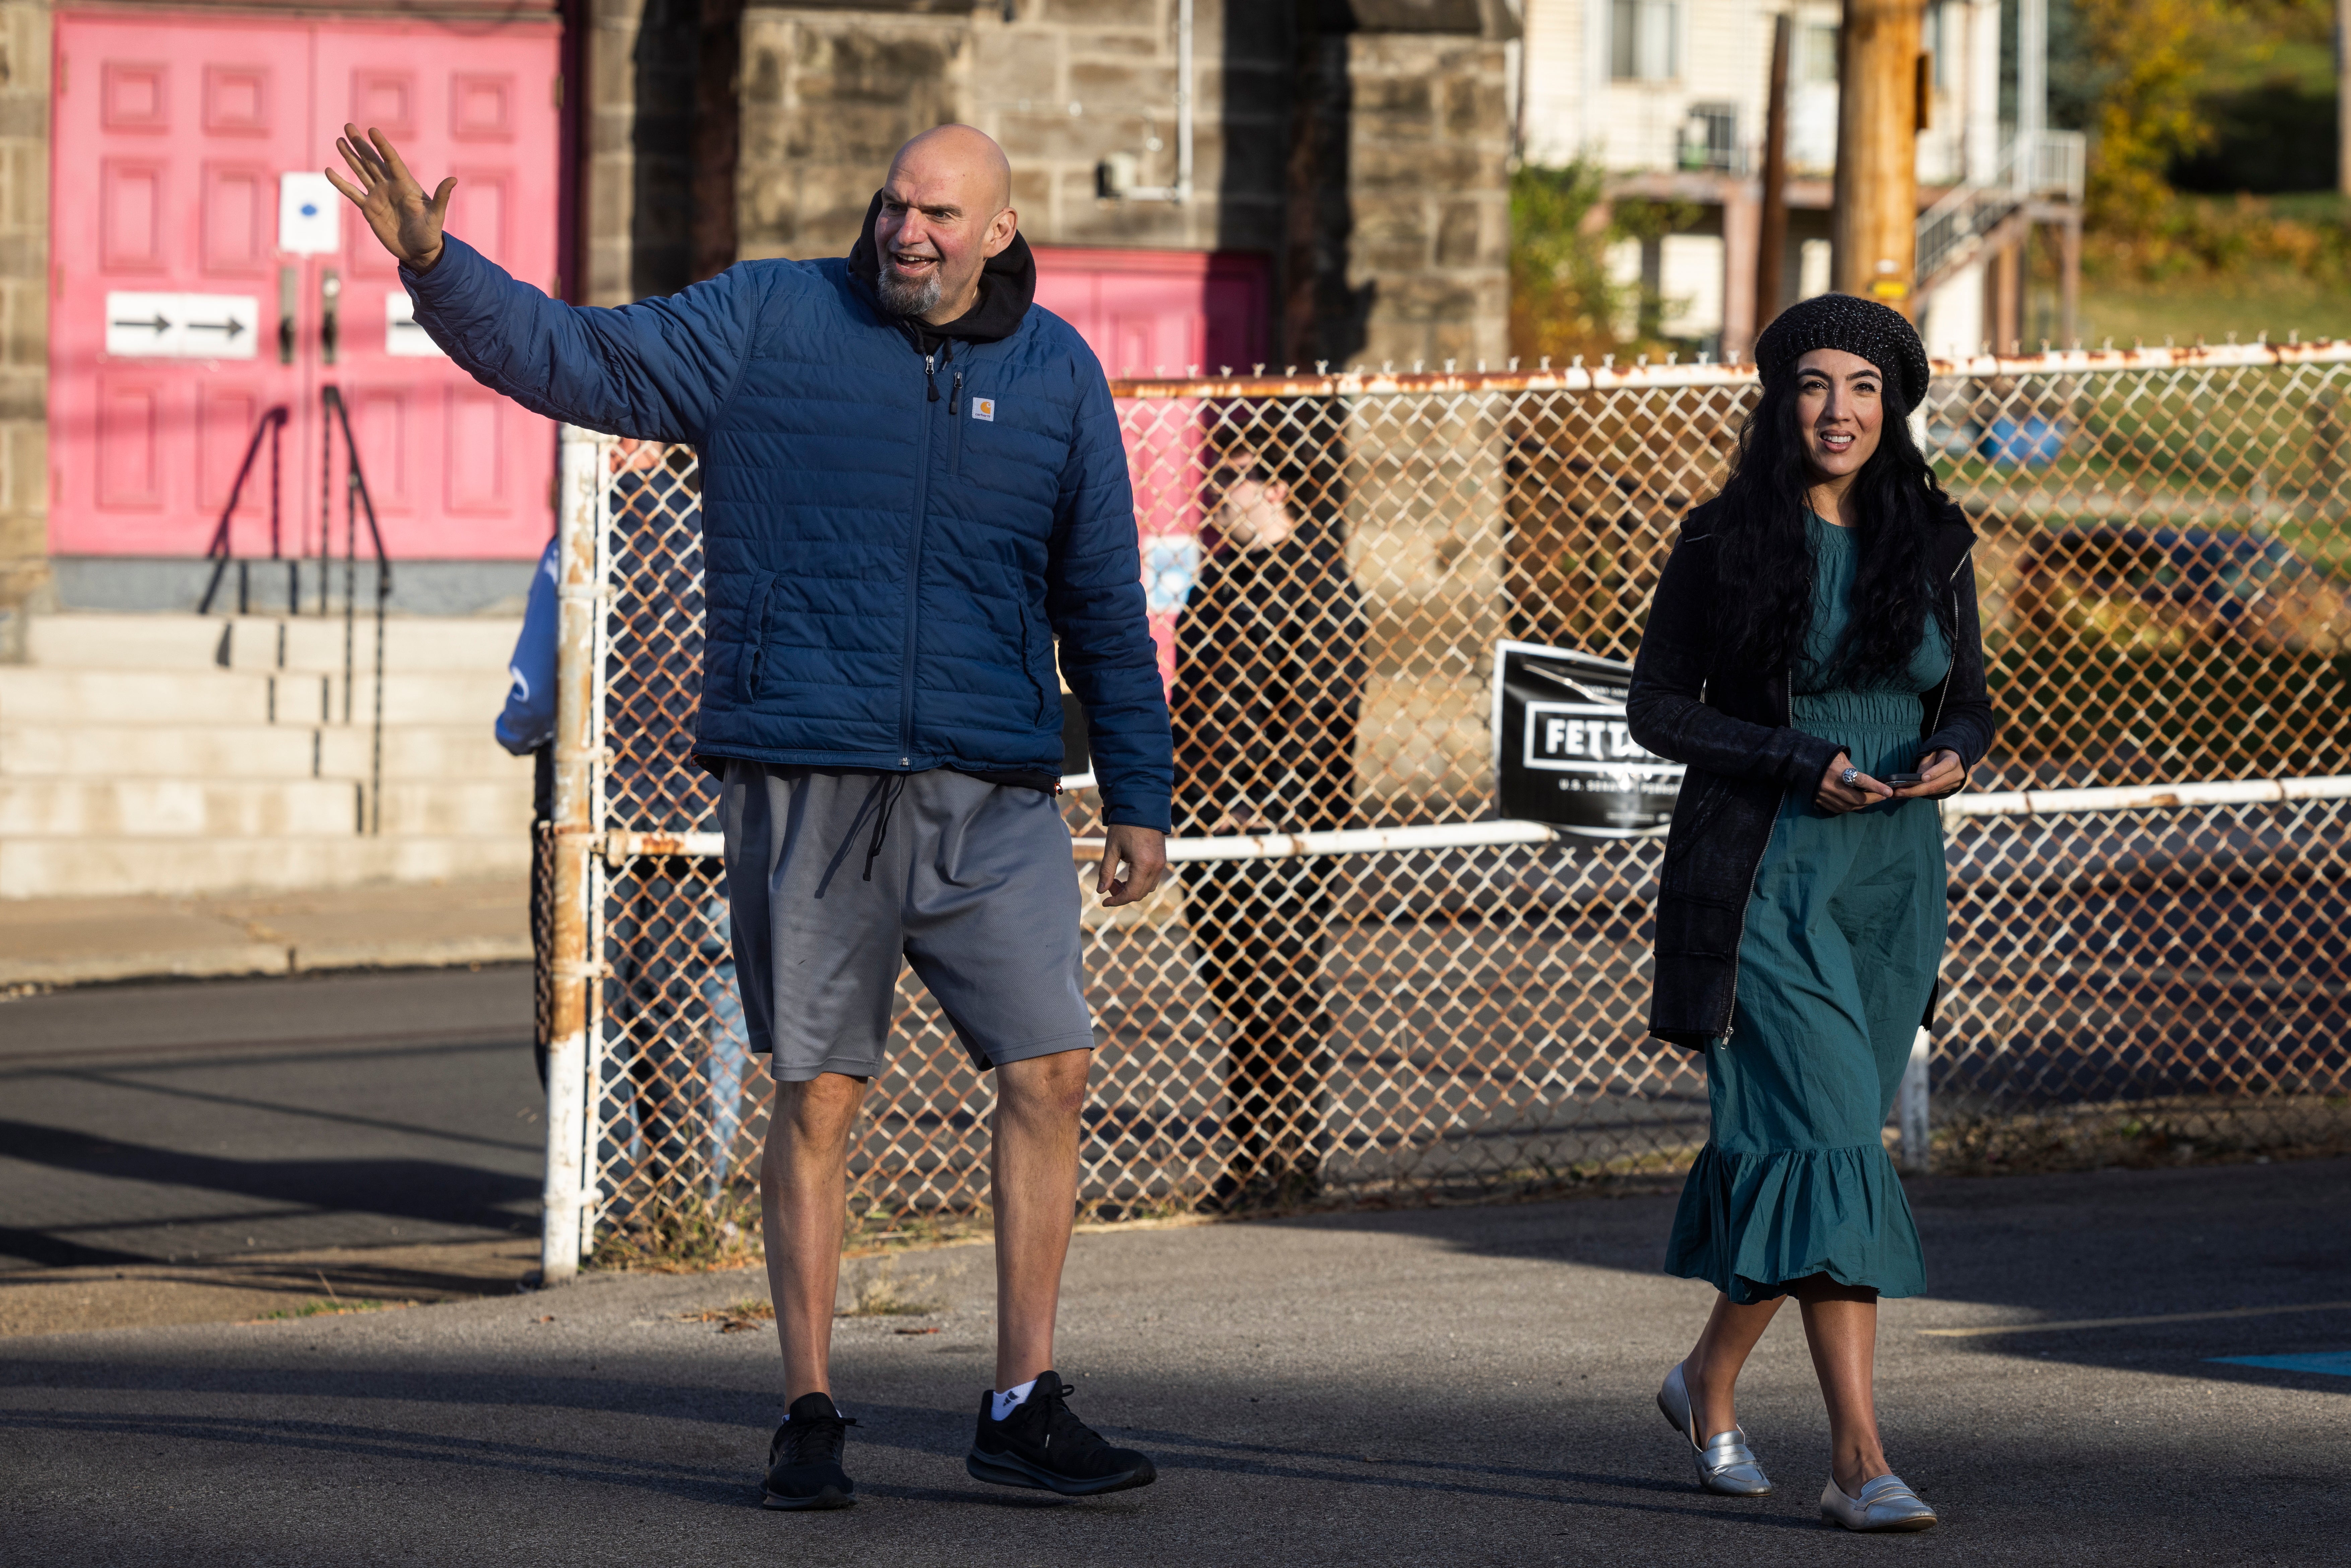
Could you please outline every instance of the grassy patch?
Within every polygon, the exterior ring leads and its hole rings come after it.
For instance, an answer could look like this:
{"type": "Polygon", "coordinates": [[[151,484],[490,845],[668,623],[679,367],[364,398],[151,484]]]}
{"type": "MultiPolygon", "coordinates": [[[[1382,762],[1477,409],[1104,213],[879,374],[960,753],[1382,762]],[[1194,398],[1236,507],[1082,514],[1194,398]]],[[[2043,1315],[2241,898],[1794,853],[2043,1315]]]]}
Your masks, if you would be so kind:
{"type": "Polygon", "coordinates": [[[719,1333],[746,1332],[774,1320],[775,1311],[771,1301],[747,1298],[731,1305],[681,1314],[681,1321],[716,1323],[719,1333]]]}
{"type": "Polygon", "coordinates": [[[925,1316],[942,1310],[945,1302],[920,1293],[935,1284],[935,1277],[928,1274],[898,1275],[894,1264],[887,1262],[865,1273],[851,1288],[849,1303],[835,1313],[842,1317],[898,1316],[925,1316]]]}
{"type": "Polygon", "coordinates": [[[2351,290],[2283,265],[2247,265],[2222,273],[2160,282],[2085,279],[2080,308],[2082,340],[2094,347],[2108,338],[2119,349],[2137,341],[2149,345],[2226,342],[2232,333],[2240,342],[2251,342],[2265,331],[2272,340],[2283,341],[2297,331],[2304,340],[2351,338],[2351,290]]]}
{"type": "Polygon", "coordinates": [[[590,1255],[590,1266],[601,1269],[668,1272],[695,1272],[744,1267],[760,1260],[764,1255],[759,1238],[759,1204],[756,1178],[739,1173],[724,1183],[715,1197],[698,1184],[680,1189],[657,1192],[630,1216],[601,1231],[590,1255]]]}
{"type": "Polygon", "coordinates": [[[296,1306],[267,1312],[252,1322],[287,1321],[329,1315],[340,1315],[378,1311],[414,1304],[407,1301],[388,1301],[372,1299],[337,1299],[328,1300],[314,1299],[296,1306]]]}
{"type": "Polygon", "coordinates": [[[2339,1156],[2351,1152],[2351,1096],[2305,1096],[2262,1101],[2228,1102],[2179,1098],[2116,1105],[2054,1108],[2039,1113],[1957,1119],[1933,1134],[1934,1166],[1938,1173],[1968,1176],[2049,1174],[2113,1168],[2147,1169],[2339,1156]]]}

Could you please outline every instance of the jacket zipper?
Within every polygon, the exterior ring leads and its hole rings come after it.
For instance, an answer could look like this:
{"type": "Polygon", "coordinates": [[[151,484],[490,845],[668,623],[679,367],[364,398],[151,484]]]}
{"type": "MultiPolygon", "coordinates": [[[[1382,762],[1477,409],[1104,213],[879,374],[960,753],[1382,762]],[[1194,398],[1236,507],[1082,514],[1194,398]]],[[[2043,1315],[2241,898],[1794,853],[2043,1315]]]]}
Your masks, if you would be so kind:
{"type": "MultiPolygon", "coordinates": [[[[1939,727],[1939,718],[1947,701],[1949,679],[1956,671],[1957,646],[1953,650],[1953,667],[1938,688],[1937,709],[1928,725],[1927,735],[1929,739],[1939,727]]],[[[1963,554],[1961,561],[1947,580],[1947,587],[1949,591],[1953,610],[1954,641],[1956,632],[1957,603],[1956,589],[1949,587],[1960,570],[1964,570],[1971,559],[1972,549],[1963,554]]]]}
{"type": "Polygon", "coordinates": [[[954,371],[948,398],[947,412],[950,421],[950,456],[949,470],[950,477],[959,477],[962,421],[958,416],[960,401],[964,382],[964,371],[959,368],[954,371]]]}
{"type": "MultiPolygon", "coordinates": [[[[917,481],[908,555],[900,734],[902,768],[911,768],[914,691],[914,677],[917,647],[919,583],[927,506],[928,453],[932,438],[933,417],[925,411],[922,421],[917,458],[917,481]]],[[[935,378],[936,353],[924,354],[925,375],[930,391],[926,402],[935,403],[939,398],[935,378]]]]}

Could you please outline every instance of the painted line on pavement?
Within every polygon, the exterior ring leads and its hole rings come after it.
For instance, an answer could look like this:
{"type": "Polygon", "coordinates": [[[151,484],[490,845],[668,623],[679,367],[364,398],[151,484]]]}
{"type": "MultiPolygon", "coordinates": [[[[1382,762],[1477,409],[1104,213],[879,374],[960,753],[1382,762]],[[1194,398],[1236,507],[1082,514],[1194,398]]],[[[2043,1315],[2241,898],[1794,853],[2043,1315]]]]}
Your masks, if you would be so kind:
{"type": "Polygon", "coordinates": [[[2021,1333],[2074,1331],[2252,1317],[2303,1312],[2351,1311],[2351,1300],[2325,1302],[2158,1314],[1979,1326],[1921,1329],[1918,1333],[1941,1337],[1985,1337],[2021,1333]]]}
{"type": "Polygon", "coordinates": [[[2326,1352],[2293,1354],[2240,1356],[2208,1358],[2213,1363],[2351,1377],[2351,1352],[2326,1352]]]}

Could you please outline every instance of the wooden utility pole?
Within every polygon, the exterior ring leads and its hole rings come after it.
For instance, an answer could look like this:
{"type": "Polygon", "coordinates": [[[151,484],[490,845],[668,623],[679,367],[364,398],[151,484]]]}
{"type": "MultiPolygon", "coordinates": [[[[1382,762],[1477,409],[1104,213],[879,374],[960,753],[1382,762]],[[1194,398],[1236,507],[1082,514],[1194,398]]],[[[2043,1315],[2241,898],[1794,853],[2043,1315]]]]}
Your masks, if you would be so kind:
{"type": "Polygon", "coordinates": [[[2338,191],[2351,196],[2351,0],[2335,0],[2335,51],[2338,85],[2338,191]]]}
{"type": "Polygon", "coordinates": [[[1840,44],[1839,124],[1833,220],[1833,283],[1836,291],[1874,298],[1907,314],[1912,313],[1917,222],[1916,141],[1920,115],[1919,67],[1923,11],[1921,0],[1844,0],[1840,44]]]}
{"type": "MultiPolygon", "coordinates": [[[[1761,204],[1753,318],[1758,331],[1777,315],[1784,297],[1783,272],[1787,237],[1786,163],[1787,104],[1792,26],[1792,16],[1783,12],[1775,16],[1769,82],[1765,134],[1761,177],[1761,204]]],[[[2351,0],[2338,0],[2339,5],[2351,5],[2351,0]]]]}

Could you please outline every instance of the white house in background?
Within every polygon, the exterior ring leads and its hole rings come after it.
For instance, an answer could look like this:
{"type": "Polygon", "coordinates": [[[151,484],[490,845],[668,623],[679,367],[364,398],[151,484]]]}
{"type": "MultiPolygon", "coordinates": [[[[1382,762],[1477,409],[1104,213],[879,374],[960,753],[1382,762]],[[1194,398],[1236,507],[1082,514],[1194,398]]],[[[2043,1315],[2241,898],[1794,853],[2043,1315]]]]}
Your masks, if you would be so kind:
{"type": "MultiPolygon", "coordinates": [[[[1761,318],[1829,287],[1831,197],[1836,141],[1839,5],[1803,0],[1525,0],[1519,140],[1528,161],[1557,164],[1588,155],[1611,172],[1614,193],[1676,200],[1699,210],[1696,224],[1646,245],[1627,242],[1612,259],[1623,279],[1645,278],[1667,300],[1667,332],[1724,354],[1744,354],[1760,327],[1753,298],[1762,155],[1774,20],[1784,9],[1793,19],[1789,95],[1788,253],[1782,260],[1783,298],[1762,308],[1761,318]]],[[[2068,262],[2067,318],[2078,251],[2082,137],[2043,130],[2043,0],[2022,0],[2024,127],[2001,122],[2001,0],[1933,0],[1925,12],[1924,46],[1931,59],[1928,125],[1917,141],[1921,210],[1918,281],[1921,329],[1933,354],[1971,353],[2022,335],[2022,248],[2034,223],[2056,227],[2068,262]]]]}

